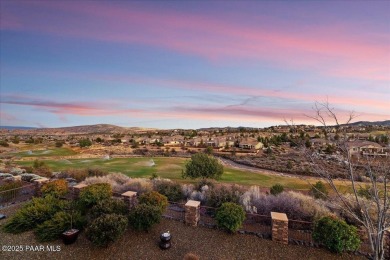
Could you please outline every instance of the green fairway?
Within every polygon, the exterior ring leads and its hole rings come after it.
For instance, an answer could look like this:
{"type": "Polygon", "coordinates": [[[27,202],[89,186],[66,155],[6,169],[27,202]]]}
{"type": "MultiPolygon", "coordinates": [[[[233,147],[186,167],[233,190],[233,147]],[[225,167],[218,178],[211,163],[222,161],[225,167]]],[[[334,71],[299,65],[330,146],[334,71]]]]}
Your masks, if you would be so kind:
{"type": "Polygon", "coordinates": [[[73,155],[77,154],[77,153],[70,149],[66,148],[50,148],[50,149],[30,150],[28,150],[16,153],[11,153],[10,155],[21,158],[28,157],[43,157],[62,156],[66,156],[73,155]]]}
{"type": "MultiPolygon", "coordinates": [[[[59,171],[71,168],[78,168],[97,167],[112,172],[120,172],[131,177],[150,177],[154,173],[163,178],[167,178],[181,182],[194,182],[189,179],[183,180],[181,174],[187,159],[174,157],[172,158],[116,158],[108,160],[99,158],[85,159],[57,160],[44,160],[49,167],[54,171],[59,171]]],[[[224,173],[220,181],[224,183],[234,183],[242,185],[257,185],[261,187],[270,187],[276,183],[279,183],[290,189],[310,189],[309,184],[304,180],[297,178],[257,173],[250,172],[227,167],[224,167],[224,173]]],[[[22,166],[32,166],[33,161],[19,161],[18,164],[22,166]]]]}

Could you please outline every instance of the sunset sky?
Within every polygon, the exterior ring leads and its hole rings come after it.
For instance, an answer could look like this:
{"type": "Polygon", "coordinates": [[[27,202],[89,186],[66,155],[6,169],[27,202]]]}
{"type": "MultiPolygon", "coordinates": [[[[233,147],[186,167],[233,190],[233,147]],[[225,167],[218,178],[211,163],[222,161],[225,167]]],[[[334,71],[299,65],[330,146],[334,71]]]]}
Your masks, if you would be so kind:
{"type": "Polygon", "coordinates": [[[20,1],[2,0],[1,4],[0,71],[0,125],[44,127],[56,127],[103,123],[127,126],[166,128],[196,128],[216,126],[240,126],[261,127],[284,124],[283,119],[294,119],[294,123],[314,123],[304,114],[312,114],[313,102],[328,100],[341,115],[353,109],[359,116],[356,120],[378,121],[390,119],[390,1],[165,1],[20,1]]]}

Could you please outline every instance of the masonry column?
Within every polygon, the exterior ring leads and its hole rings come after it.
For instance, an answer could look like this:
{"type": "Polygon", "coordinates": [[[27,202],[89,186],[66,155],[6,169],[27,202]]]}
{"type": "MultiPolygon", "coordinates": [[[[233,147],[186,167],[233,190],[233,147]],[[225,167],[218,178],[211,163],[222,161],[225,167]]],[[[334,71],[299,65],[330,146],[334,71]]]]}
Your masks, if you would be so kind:
{"type": "Polygon", "coordinates": [[[137,203],[137,192],[129,191],[128,191],[122,194],[121,195],[123,199],[123,200],[130,211],[137,203]]]}
{"type": "Polygon", "coordinates": [[[200,218],[200,201],[190,200],[185,204],[185,223],[192,226],[197,226],[198,222],[200,218]]]}
{"type": "Polygon", "coordinates": [[[288,244],[288,219],[286,214],[284,213],[271,212],[272,224],[272,240],[278,242],[285,244],[288,244]]]}
{"type": "Polygon", "coordinates": [[[40,196],[42,195],[41,190],[42,186],[46,183],[50,181],[49,180],[48,178],[39,178],[41,179],[37,179],[33,181],[33,182],[35,186],[35,196],[40,196]]]}
{"type": "Polygon", "coordinates": [[[72,195],[73,199],[78,199],[79,197],[79,195],[82,189],[86,188],[89,185],[84,184],[80,184],[82,183],[78,184],[72,187],[72,195]]]}

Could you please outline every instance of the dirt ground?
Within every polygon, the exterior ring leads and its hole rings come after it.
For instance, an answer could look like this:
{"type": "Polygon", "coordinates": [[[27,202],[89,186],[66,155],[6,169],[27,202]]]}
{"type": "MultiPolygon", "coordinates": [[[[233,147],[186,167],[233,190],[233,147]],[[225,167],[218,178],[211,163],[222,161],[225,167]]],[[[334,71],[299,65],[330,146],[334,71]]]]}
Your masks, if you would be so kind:
{"type": "MultiPolygon", "coordinates": [[[[40,243],[35,240],[34,234],[30,232],[14,235],[0,232],[0,246],[18,246],[23,252],[7,252],[0,249],[0,259],[119,259],[183,259],[186,253],[192,252],[202,259],[296,259],[314,260],[327,259],[365,259],[364,257],[347,254],[339,255],[333,254],[324,249],[314,248],[295,245],[283,245],[251,235],[237,234],[232,235],[221,231],[204,227],[190,227],[178,221],[163,219],[160,224],[154,226],[150,232],[137,232],[129,229],[117,242],[105,248],[99,248],[92,245],[85,237],[82,232],[76,243],[71,245],[64,245],[60,240],[47,243],[40,243]],[[167,250],[162,250],[158,247],[159,235],[168,230],[172,235],[172,247],[167,250]]],[[[20,206],[14,206],[4,209],[0,209],[0,213],[11,216],[20,206]]],[[[5,223],[5,220],[0,220],[0,226],[5,223]]]]}

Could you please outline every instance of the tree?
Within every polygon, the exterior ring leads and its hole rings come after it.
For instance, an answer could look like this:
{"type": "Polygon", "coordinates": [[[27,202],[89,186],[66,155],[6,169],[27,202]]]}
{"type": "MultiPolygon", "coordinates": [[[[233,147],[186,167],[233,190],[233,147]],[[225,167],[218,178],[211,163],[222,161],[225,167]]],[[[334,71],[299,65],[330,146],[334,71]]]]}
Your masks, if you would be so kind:
{"type": "Polygon", "coordinates": [[[279,184],[277,184],[273,185],[270,189],[270,193],[275,196],[276,196],[284,191],[284,189],[283,185],[279,184]]]}
{"type": "Polygon", "coordinates": [[[208,178],[219,179],[223,173],[223,167],[221,163],[219,163],[217,159],[213,157],[203,153],[198,153],[191,156],[191,160],[186,163],[185,169],[182,173],[183,179],[188,177],[192,179],[201,178],[205,179],[208,178]]]}
{"type": "Polygon", "coordinates": [[[79,141],[79,145],[81,148],[91,146],[92,144],[91,140],[87,138],[86,139],[82,139],[79,141]]]}
{"type": "Polygon", "coordinates": [[[326,181],[336,196],[331,200],[332,206],[339,209],[358,224],[364,228],[367,234],[372,252],[372,259],[384,259],[384,249],[385,231],[390,230],[390,193],[389,189],[390,167],[390,160],[376,156],[365,156],[361,155],[360,158],[355,158],[351,151],[348,141],[347,134],[347,130],[351,121],[356,117],[353,112],[348,113],[344,124],[340,123],[341,117],[327,101],[325,102],[316,102],[313,108],[314,116],[308,116],[321,124],[326,138],[329,138],[329,133],[331,128],[335,128],[340,137],[335,143],[334,148],[343,158],[345,166],[344,177],[344,181],[352,190],[351,194],[347,194],[335,184],[335,177],[331,168],[326,167],[322,159],[317,156],[315,152],[306,149],[305,154],[312,164],[312,170],[326,181]],[[363,196],[359,196],[359,191],[362,187],[362,184],[356,181],[357,177],[362,174],[362,169],[368,178],[371,189],[370,195],[368,199],[363,196]]]}
{"type": "Polygon", "coordinates": [[[319,181],[311,188],[310,193],[317,199],[326,199],[328,195],[328,192],[326,187],[323,182],[319,181]]]}

